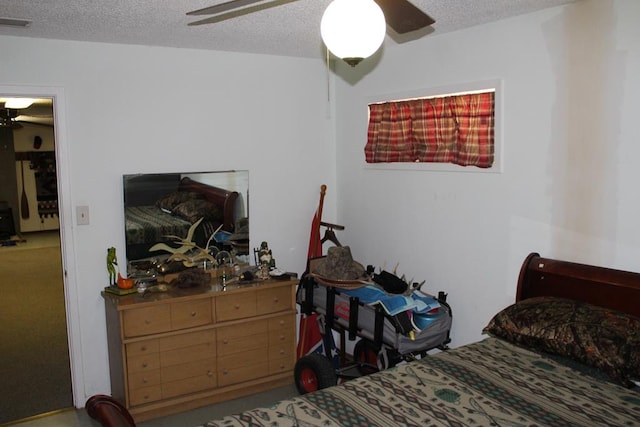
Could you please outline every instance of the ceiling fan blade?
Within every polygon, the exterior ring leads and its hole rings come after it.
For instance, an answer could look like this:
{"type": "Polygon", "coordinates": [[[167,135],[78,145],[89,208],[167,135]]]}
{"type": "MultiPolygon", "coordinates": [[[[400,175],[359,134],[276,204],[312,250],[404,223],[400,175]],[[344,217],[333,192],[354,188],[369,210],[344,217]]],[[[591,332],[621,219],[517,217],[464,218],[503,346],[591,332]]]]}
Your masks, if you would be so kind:
{"type": "Polygon", "coordinates": [[[433,24],[435,20],[407,0],[373,0],[379,5],[383,12],[387,23],[396,33],[403,34],[423,28],[433,24]]]}
{"type": "Polygon", "coordinates": [[[20,114],[13,121],[28,124],[47,126],[53,126],[53,115],[44,115],[40,116],[20,114]]]}
{"type": "Polygon", "coordinates": [[[17,120],[13,122],[15,127],[19,129],[23,127],[23,124],[27,124],[31,125],[47,127],[54,127],[53,123],[45,122],[34,121],[24,120],[17,120]]]}
{"type": "MultiPolygon", "coordinates": [[[[249,14],[257,11],[264,10],[293,2],[299,0],[273,0],[268,2],[247,7],[242,9],[234,10],[221,14],[200,20],[188,23],[188,26],[195,26],[220,22],[229,19],[249,14]]],[[[254,2],[256,0],[249,0],[254,2]]]]}
{"type": "Polygon", "coordinates": [[[201,9],[192,11],[185,14],[191,16],[194,15],[208,15],[221,13],[230,10],[250,5],[265,0],[229,0],[229,1],[201,9]]]}

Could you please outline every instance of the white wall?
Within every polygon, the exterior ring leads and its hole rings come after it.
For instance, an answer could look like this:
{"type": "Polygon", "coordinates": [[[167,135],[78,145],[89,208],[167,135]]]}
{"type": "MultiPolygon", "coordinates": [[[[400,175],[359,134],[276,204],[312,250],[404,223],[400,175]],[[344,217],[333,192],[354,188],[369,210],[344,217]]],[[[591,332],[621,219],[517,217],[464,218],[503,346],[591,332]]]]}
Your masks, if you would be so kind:
{"type": "Polygon", "coordinates": [[[399,272],[418,281],[426,279],[430,292],[447,291],[454,312],[453,345],[476,341],[493,313],[514,301],[518,270],[526,255],[534,250],[544,256],[640,271],[640,198],[637,185],[640,180],[640,131],[637,124],[640,111],[640,27],[636,22],[640,12],[640,3],[635,0],[586,0],[573,4],[449,34],[428,36],[407,45],[388,48],[371,70],[365,62],[362,69],[339,65],[336,82],[337,106],[338,222],[347,226],[342,239],[360,262],[391,268],[399,261],[399,272]],[[376,95],[452,85],[499,78],[503,83],[504,115],[503,119],[504,167],[503,174],[374,170],[365,168],[363,148],[366,142],[366,99],[376,95]]]}
{"type": "MultiPolygon", "coordinates": [[[[262,240],[268,241],[280,268],[301,273],[305,268],[310,223],[318,202],[320,184],[335,188],[335,148],[331,111],[326,95],[326,71],[323,61],[190,50],[0,37],[0,88],[10,91],[13,86],[32,89],[37,94],[43,88],[54,88],[62,97],[64,116],[58,128],[64,130],[65,157],[58,165],[68,177],[67,212],[63,212],[72,228],[62,231],[72,235],[72,243],[65,268],[70,271],[71,289],[67,295],[72,314],[72,335],[78,355],[74,362],[84,382],[76,383],[76,404],[81,404],[92,394],[110,392],[103,300],[99,294],[108,281],[105,265],[106,249],[113,245],[124,258],[122,175],[130,173],[246,169],[250,174],[250,227],[252,245],[257,247],[262,240]],[[78,204],[90,207],[90,225],[75,227],[75,208],[78,204]]],[[[328,218],[335,214],[335,192],[329,191],[325,205],[328,218]]]]}

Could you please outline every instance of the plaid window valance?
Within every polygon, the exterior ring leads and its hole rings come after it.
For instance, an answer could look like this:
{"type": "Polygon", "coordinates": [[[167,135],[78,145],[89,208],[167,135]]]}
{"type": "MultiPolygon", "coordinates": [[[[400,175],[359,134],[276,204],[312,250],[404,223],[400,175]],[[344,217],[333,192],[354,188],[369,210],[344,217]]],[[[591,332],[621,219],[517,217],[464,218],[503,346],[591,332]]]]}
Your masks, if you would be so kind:
{"type": "Polygon", "coordinates": [[[369,104],[368,140],[365,148],[366,163],[401,162],[430,162],[451,163],[463,166],[491,167],[494,160],[494,91],[487,92],[369,104]]]}

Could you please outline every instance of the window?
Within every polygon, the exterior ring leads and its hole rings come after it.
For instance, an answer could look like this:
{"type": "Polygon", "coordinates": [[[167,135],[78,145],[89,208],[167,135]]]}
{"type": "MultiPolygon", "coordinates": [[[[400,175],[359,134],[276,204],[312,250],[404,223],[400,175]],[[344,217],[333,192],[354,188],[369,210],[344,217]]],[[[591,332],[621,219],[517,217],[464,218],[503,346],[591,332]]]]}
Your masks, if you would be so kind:
{"type": "Polygon", "coordinates": [[[392,101],[373,102],[368,104],[369,114],[367,141],[364,151],[367,164],[446,164],[458,170],[462,167],[497,170],[501,166],[495,162],[499,156],[495,141],[496,115],[496,85],[491,85],[488,89],[485,81],[483,89],[470,89],[462,92],[415,97],[392,101]]]}

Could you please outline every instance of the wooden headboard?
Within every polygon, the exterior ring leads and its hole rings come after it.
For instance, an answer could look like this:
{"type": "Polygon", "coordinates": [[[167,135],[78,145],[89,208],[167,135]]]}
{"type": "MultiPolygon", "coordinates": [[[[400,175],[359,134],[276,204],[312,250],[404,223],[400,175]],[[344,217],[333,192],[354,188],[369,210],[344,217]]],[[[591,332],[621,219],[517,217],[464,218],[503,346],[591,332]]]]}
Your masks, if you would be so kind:
{"type": "Polygon", "coordinates": [[[235,220],[234,216],[235,204],[238,197],[239,193],[235,191],[231,191],[195,181],[188,177],[185,177],[181,179],[179,186],[179,191],[186,191],[195,192],[203,195],[208,200],[218,206],[221,206],[223,210],[224,220],[222,230],[233,233],[235,226],[235,220]]]}
{"type": "Polygon", "coordinates": [[[631,272],[552,259],[542,257],[536,253],[531,253],[524,261],[520,271],[517,288],[516,301],[539,296],[552,296],[569,298],[586,302],[595,305],[618,310],[640,317],[640,273],[631,272]]]}

